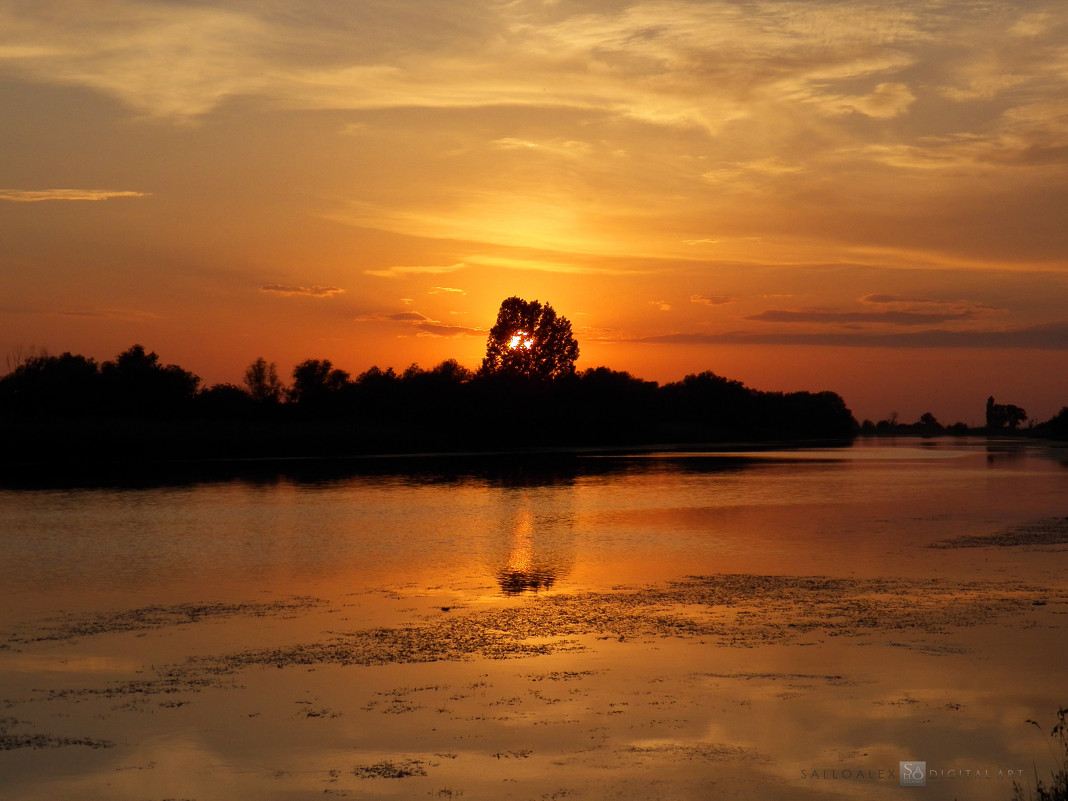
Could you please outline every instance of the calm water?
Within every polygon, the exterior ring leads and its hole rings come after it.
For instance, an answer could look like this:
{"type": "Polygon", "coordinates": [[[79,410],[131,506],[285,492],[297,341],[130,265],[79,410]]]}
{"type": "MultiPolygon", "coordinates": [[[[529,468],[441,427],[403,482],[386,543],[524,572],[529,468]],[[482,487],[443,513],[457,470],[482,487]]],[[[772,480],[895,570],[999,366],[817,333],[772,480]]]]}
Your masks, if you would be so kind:
{"type": "MultiPolygon", "coordinates": [[[[394,463],[373,473],[302,469],[257,476],[164,486],[0,490],[0,585],[8,620],[40,615],[43,610],[202,600],[245,599],[253,595],[432,584],[454,592],[479,594],[603,587],[664,580],[684,575],[732,572],[802,575],[959,575],[957,553],[923,549],[931,542],[963,535],[986,534],[1035,519],[1068,514],[1068,454],[1033,446],[942,441],[863,442],[846,449],[752,453],[589,457],[505,463],[394,463]]],[[[1038,558],[1033,567],[1040,573],[1050,567],[1038,558]]]]}
{"type": "MultiPolygon", "coordinates": [[[[843,784],[822,771],[897,769],[899,760],[924,759],[940,769],[1050,769],[1050,750],[1028,719],[1040,719],[1048,732],[1058,706],[1068,706],[1068,544],[1068,453],[1032,444],[903,440],[824,450],[554,457],[519,460],[439,460],[221,467],[210,477],[115,482],[99,475],[77,485],[0,489],[0,797],[39,801],[76,797],[82,801],[294,801],[311,797],[642,800],[901,798],[896,779],[843,784]],[[988,537],[1035,525],[1054,535],[1048,543],[931,549],[930,544],[961,537],[988,537]],[[516,634],[546,651],[497,653],[482,647],[516,634]],[[696,628],[660,626],[659,619],[692,620],[696,628]],[[703,594],[737,586],[738,597],[703,594]],[[353,657],[337,660],[337,642],[353,657]]],[[[934,779],[924,798],[1009,800],[1012,782],[995,777],[982,782],[934,779]]]]}

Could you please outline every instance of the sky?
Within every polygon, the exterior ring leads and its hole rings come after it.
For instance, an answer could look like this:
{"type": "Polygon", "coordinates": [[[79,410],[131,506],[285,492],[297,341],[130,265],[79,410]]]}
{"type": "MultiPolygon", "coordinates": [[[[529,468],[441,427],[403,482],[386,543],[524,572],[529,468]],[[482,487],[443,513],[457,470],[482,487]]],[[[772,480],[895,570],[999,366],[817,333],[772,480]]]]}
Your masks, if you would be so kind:
{"type": "Polygon", "coordinates": [[[321,0],[289,3],[260,0],[0,0],[0,348],[10,365],[21,353],[73,351],[104,361],[137,342],[211,382],[240,382],[244,367],[261,355],[287,374],[304,358],[325,358],[355,375],[372,366],[432,366],[449,357],[477,367],[501,301],[512,295],[546,302],[571,322],[581,350],[578,368],[604,365],[662,383],[708,369],[763,390],[839,391],[858,419],[935,417],[981,424],[988,394],[1046,420],[1068,403],[1068,11],[1063,1],[641,2],[590,0],[321,0]]]}

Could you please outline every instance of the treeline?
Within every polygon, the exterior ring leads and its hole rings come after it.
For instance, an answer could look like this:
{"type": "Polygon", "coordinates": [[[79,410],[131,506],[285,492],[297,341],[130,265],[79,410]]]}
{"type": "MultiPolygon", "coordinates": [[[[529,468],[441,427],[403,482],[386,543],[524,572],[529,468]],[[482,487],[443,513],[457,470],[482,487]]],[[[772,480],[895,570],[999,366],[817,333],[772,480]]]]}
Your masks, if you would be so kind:
{"type": "Polygon", "coordinates": [[[73,353],[32,355],[0,379],[0,418],[9,434],[5,454],[10,459],[101,456],[157,458],[341,455],[365,453],[744,441],[848,439],[855,433],[856,423],[841,397],[831,392],[762,392],[706,371],[662,386],[604,366],[549,380],[536,380],[514,375],[469,370],[452,359],[426,370],[414,364],[401,372],[375,367],[354,376],[325,360],[308,360],[294,367],[290,383],[281,381],[276,366],[260,358],[250,365],[241,384],[204,385],[198,376],[136,345],[103,364],[73,353]]]}
{"type": "Polygon", "coordinates": [[[985,415],[985,426],[971,427],[961,421],[945,425],[929,412],[923,414],[915,423],[904,423],[899,420],[896,411],[877,423],[866,418],[859,426],[858,434],[863,437],[891,436],[918,436],[925,437],[940,436],[1009,435],[1068,441],[1068,407],[1063,407],[1052,419],[1042,422],[1031,419],[1023,408],[1013,404],[998,404],[992,395],[986,400],[985,415]],[[1026,422],[1028,427],[1021,428],[1026,422]]]}

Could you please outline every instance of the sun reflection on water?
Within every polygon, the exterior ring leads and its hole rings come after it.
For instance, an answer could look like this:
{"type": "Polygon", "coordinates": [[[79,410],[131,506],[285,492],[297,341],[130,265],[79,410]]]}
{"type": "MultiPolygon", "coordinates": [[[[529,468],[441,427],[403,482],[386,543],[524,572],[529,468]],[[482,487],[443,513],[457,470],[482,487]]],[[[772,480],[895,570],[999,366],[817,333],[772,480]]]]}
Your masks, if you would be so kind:
{"type": "Polygon", "coordinates": [[[561,574],[560,565],[561,554],[557,553],[544,536],[539,538],[536,532],[535,517],[530,507],[530,498],[524,495],[521,507],[517,510],[512,524],[506,564],[496,572],[497,583],[505,595],[516,595],[526,592],[536,592],[551,588],[561,574]]]}

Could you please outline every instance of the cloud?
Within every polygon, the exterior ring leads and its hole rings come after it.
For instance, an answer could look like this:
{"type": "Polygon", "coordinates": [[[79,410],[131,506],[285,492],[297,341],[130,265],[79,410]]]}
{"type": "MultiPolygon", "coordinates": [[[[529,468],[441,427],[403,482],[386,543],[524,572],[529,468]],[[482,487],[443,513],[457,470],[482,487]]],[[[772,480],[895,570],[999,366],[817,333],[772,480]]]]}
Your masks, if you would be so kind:
{"type": "Polygon", "coordinates": [[[457,288],[438,286],[433,286],[428,292],[428,294],[436,295],[437,294],[456,294],[467,295],[466,291],[457,288]]]}
{"type": "Polygon", "coordinates": [[[416,336],[437,337],[482,336],[486,330],[462,326],[448,324],[431,318],[416,311],[405,311],[391,314],[376,313],[355,318],[355,322],[375,322],[401,325],[409,329],[414,329],[418,332],[416,336]]]}
{"type": "Polygon", "coordinates": [[[137,310],[107,308],[92,310],[67,310],[49,311],[43,313],[52,316],[117,320],[131,322],[143,322],[160,319],[159,315],[153,312],[137,310]]]}
{"type": "Polygon", "coordinates": [[[260,291],[290,296],[331,297],[335,295],[345,293],[345,289],[329,286],[321,286],[317,285],[309,287],[277,284],[271,284],[260,287],[260,291]]]}
{"type": "MultiPolygon", "coordinates": [[[[914,15],[872,2],[851,5],[846,15],[836,5],[798,9],[794,3],[765,2],[756,14],[739,6],[659,0],[614,5],[601,12],[538,9],[526,3],[444,3],[346,4],[300,17],[264,6],[233,7],[96,0],[66,9],[61,16],[31,4],[0,14],[0,59],[6,69],[39,81],[90,87],[154,116],[188,120],[207,113],[234,97],[260,97],[282,107],[327,109],[462,108],[513,105],[599,110],[657,124],[698,125],[713,130],[745,115],[744,94],[768,91],[780,100],[811,100],[827,93],[828,101],[874,116],[897,115],[904,95],[899,82],[883,81],[866,95],[846,96],[825,90],[833,81],[894,71],[912,60],[903,50],[928,35],[914,15]]],[[[569,140],[510,137],[496,139],[500,147],[571,149],[569,140]]]]}
{"type": "Polygon", "coordinates": [[[768,310],[755,315],[748,316],[744,319],[766,322],[797,324],[802,323],[833,324],[879,323],[898,326],[909,326],[929,324],[954,320],[967,320],[975,317],[971,311],[949,312],[935,312],[927,313],[906,311],[853,312],[768,310]]]}
{"type": "Polygon", "coordinates": [[[485,335],[486,331],[481,329],[452,325],[436,322],[418,323],[415,327],[419,329],[417,336],[424,336],[443,337],[447,338],[465,336],[480,336],[485,335]]]}
{"type": "Polygon", "coordinates": [[[899,304],[903,303],[914,304],[919,304],[932,303],[937,302],[929,299],[888,294],[876,294],[872,293],[860,298],[860,302],[867,304],[873,304],[877,305],[884,304],[899,304]]]}
{"type": "Polygon", "coordinates": [[[513,150],[573,158],[589,155],[593,149],[591,143],[574,140],[566,140],[557,138],[540,141],[535,141],[510,137],[499,138],[490,143],[501,150],[513,150]]]}
{"type": "Polygon", "coordinates": [[[77,201],[87,201],[92,202],[118,198],[147,197],[151,194],[134,191],[98,189],[67,189],[33,190],[0,189],[0,201],[17,202],[77,201]]]}
{"type": "Polygon", "coordinates": [[[997,330],[952,331],[934,330],[903,333],[839,332],[807,333],[779,333],[765,334],[749,332],[703,333],[678,333],[625,340],[630,342],[654,344],[718,345],[817,346],[880,348],[966,348],[1001,349],[1068,350],[1068,321],[997,330]]]}
{"type": "Polygon", "coordinates": [[[455,272],[468,266],[463,262],[449,265],[395,266],[378,270],[365,270],[364,274],[380,277],[395,278],[413,275],[430,274],[445,274],[455,272]]]}
{"type": "Polygon", "coordinates": [[[814,97],[813,102],[817,103],[824,112],[833,115],[857,113],[878,119],[889,119],[903,115],[915,101],[916,97],[904,83],[879,83],[868,95],[835,95],[814,97]]]}
{"type": "Polygon", "coordinates": [[[945,300],[922,297],[872,293],[859,298],[861,304],[879,306],[893,306],[895,311],[929,311],[933,309],[943,309],[948,311],[978,313],[1004,311],[1001,308],[971,300],[965,299],[945,300]]]}
{"type": "Polygon", "coordinates": [[[653,300],[648,303],[658,308],[658,310],[666,312],[672,310],[671,304],[666,301],[662,300],[653,300]]]}
{"type": "Polygon", "coordinates": [[[465,260],[470,264],[497,268],[526,271],[586,275],[639,275],[646,271],[639,269],[631,269],[584,264],[561,259],[557,254],[547,253],[545,259],[529,259],[499,256],[470,256],[465,260]]]}
{"type": "Polygon", "coordinates": [[[417,312],[404,312],[396,314],[386,315],[385,319],[398,321],[419,322],[427,321],[430,319],[417,312]]]}
{"type": "Polygon", "coordinates": [[[728,304],[736,301],[737,298],[729,296],[711,296],[691,295],[690,302],[696,304],[701,304],[711,306],[716,306],[728,304]]]}

